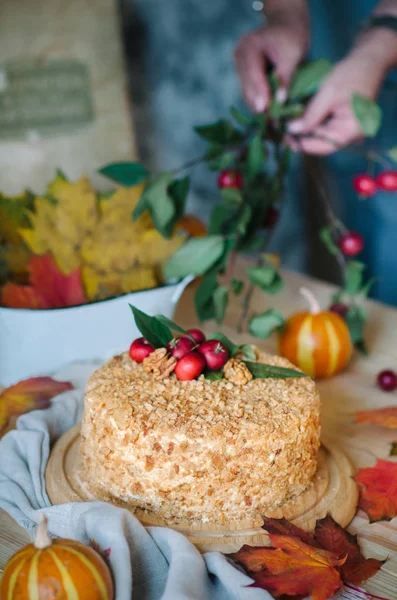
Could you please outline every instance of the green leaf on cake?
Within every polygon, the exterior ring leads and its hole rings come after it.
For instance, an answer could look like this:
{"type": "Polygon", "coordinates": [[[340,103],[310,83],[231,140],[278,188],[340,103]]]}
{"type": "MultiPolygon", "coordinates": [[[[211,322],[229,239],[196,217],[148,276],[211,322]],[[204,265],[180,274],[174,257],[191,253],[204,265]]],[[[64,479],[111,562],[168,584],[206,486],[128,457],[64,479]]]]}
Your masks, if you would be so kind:
{"type": "Polygon", "coordinates": [[[164,277],[167,279],[180,278],[190,274],[195,275],[201,275],[211,268],[223,254],[225,242],[222,236],[218,235],[210,235],[202,238],[192,238],[186,241],[174,254],[165,265],[164,270],[164,277]]]}
{"type": "Polygon", "coordinates": [[[215,291],[213,296],[213,300],[215,313],[215,319],[218,324],[222,323],[224,318],[229,296],[228,288],[225,286],[219,286],[215,291]]]}
{"type": "Polygon", "coordinates": [[[214,381],[222,380],[223,378],[223,371],[208,371],[204,373],[204,375],[207,380],[214,381]]]}
{"type": "Polygon", "coordinates": [[[351,102],[353,111],[356,118],[359,123],[363,135],[367,137],[375,137],[381,125],[382,117],[382,111],[376,102],[357,94],[353,94],[351,102]]]}
{"type": "Polygon", "coordinates": [[[308,377],[306,374],[292,369],[270,365],[262,364],[264,363],[256,362],[244,361],[247,367],[255,379],[256,378],[264,379],[268,378],[287,379],[287,378],[308,377]]]}
{"type": "Polygon", "coordinates": [[[99,170],[101,174],[121,185],[128,187],[136,185],[147,179],[149,175],[148,170],[142,164],[135,162],[119,162],[117,163],[113,163],[106,165],[99,170]]]}
{"type": "Polygon", "coordinates": [[[284,325],[284,319],[281,313],[276,309],[272,308],[264,312],[253,317],[249,321],[249,330],[252,335],[261,339],[266,339],[270,336],[273,331],[281,329],[284,325]]]}
{"type": "Polygon", "coordinates": [[[241,353],[241,358],[244,360],[254,360],[256,359],[256,355],[254,350],[252,346],[248,344],[243,344],[239,346],[238,347],[238,352],[241,353]]]}
{"type": "Polygon", "coordinates": [[[220,332],[214,332],[207,337],[208,340],[216,340],[220,342],[224,345],[227,350],[230,357],[232,357],[239,353],[243,359],[248,359],[255,360],[256,355],[251,345],[245,344],[238,345],[231,341],[227,336],[220,332]]]}
{"type": "Polygon", "coordinates": [[[332,68],[332,64],[327,59],[317,59],[297,69],[296,73],[289,89],[289,99],[296,100],[309,96],[318,90],[321,84],[332,68]]]}
{"type": "Polygon", "coordinates": [[[235,129],[230,121],[223,119],[209,125],[199,126],[195,127],[195,130],[198,135],[207,141],[221,145],[226,145],[235,143],[243,140],[244,136],[240,131],[235,129]]]}
{"type": "Polygon", "coordinates": [[[166,346],[173,338],[172,332],[167,325],[166,325],[156,317],[150,316],[137,308],[130,304],[130,307],[133,313],[136,325],[142,335],[150,344],[156,348],[160,348],[166,346]]]}
{"type": "Polygon", "coordinates": [[[182,334],[188,337],[193,340],[195,339],[185,330],[170,319],[160,314],[158,314],[154,316],[157,319],[165,325],[172,331],[174,331],[182,334]]]}

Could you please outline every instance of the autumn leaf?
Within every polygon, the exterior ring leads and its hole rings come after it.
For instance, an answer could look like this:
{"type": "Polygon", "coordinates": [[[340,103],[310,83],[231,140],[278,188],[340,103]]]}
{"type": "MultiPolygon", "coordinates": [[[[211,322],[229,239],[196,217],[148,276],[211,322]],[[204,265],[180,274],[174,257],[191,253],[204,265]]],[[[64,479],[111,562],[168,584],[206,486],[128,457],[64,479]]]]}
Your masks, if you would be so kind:
{"type": "Polygon", "coordinates": [[[354,478],[360,488],[360,497],[359,506],[368,516],[371,522],[383,520],[390,520],[397,515],[397,463],[378,459],[376,466],[360,469],[354,478]]]}
{"type": "Polygon", "coordinates": [[[310,595],[312,600],[325,600],[331,597],[343,584],[338,569],[345,561],[346,557],[339,558],[335,553],[320,549],[304,543],[299,538],[286,535],[269,534],[272,547],[252,548],[246,545],[233,557],[247,568],[257,587],[264,589],[277,596],[287,595],[291,596],[302,595],[310,595]]]}
{"type": "Polygon", "coordinates": [[[346,561],[340,567],[341,578],[345,583],[357,584],[370,578],[379,570],[384,562],[373,558],[365,559],[360,550],[357,539],[357,535],[353,535],[341,527],[331,516],[328,515],[324,518],[317,521],[314,536],[315,540],[322,548],[333,552],[339,556],[347,556],[346,561]]]}
{"type": "Polygon", "coordinates": [[[384,562],[371,558],[365,559],[361,553],[356,537],[347,532],[329,515],[317,522],[314,534],[305,531],[284,519],[263,518],[263,527],[269,534],[271,547],[258,547],[244,546],[232,557],[246,568],[248,575],[254,579],[256,585],[276,595],[296,600],[311,595],[312,599],[323,600],[330,597],[345,583],[356,584],[374,575],[384,562]]]}
{"type": "Polygon", "coordinates": [[[0,395],[0,434],[5,430],[11,416],[16,417],[32,410],[43,409],[48,407],[52,398],[61,393],[73,389],[72,383],[66,382],[59,382],[49,377],[38,377],[27,379],[7,388],[3,389],[0,395]]]}
{"type": "Polygon", "coordinates": [[[397,406],[392,407],[385,407],[380,409],[369,411],[361,411],[357,413],[356,418],[356,423],[370,423],[381,426],[389,428],[397,428],[397,406]]]}
{"type": "Polygon", "coordinates": [[[30,275],[30,286],[19,285],[11,282],[3,286],[0,299],[3,306],[14,308],[27,308],[40,309],[58,308],[83,304],[87,302],[82,285],[81,279],[81,275],[79,270],[73,272],[69,275],[65,275],[61,272],[51,256],[47,254],[43,256],[32,256],[29,263],[28,267],[30,275]]]}

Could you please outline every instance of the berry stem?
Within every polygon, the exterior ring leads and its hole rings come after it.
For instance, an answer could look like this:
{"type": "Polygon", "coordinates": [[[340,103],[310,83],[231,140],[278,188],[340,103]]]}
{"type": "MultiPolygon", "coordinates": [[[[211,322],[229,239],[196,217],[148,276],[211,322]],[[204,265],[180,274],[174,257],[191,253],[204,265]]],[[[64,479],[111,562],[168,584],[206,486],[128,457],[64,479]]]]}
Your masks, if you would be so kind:
{"type": "Polygon", "coordinates": [[[305,287],[301,287],[299,290],[300,294],[308,301],[311,314],[315,315],[321,312],[321,308],[318,301],[311,290],[305,287]]]}
{"type": "Polygon", "coordinates": [[[52,545],[52,541],[48,533],[48,519],[43,513],[40,518],[40,521],[37,527],[36,537],[34,542],[34,546],[38,549],[44,549],[52,545]]]}

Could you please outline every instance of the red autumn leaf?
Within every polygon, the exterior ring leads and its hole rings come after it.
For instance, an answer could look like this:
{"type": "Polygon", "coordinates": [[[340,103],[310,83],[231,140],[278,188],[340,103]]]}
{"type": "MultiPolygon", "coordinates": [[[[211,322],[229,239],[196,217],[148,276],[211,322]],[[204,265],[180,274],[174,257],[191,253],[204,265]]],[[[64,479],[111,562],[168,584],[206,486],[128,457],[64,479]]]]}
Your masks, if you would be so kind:
{"type": "Polygon", "coordinates": [[[1,304],[6,307],[15,308],[47,309],[52,308],[59,308],[77,305],[87,303],[87,299],[85,295],[82,283],[80,270],[76,270],[67,275],[61,272],[50,253],[42,256],[32,256],[29,262],[28,268],[30,275],[30,285],[26,286],[9,283],[3,286],[1,297],[1,304]]]}
{"type": "Polygon", "coordinates": [[[302,541],[307,544],[316,547],[321,547],[316,541],[313,535],[307,532],[293,524],[284,518],[277,519],[273,518],[269,518],[264,516],[263,519],[263,524],[262,528],[270,534],[289,535],[289,536],[298,537],[302,541]]]}
{"type": "Polygon", "coordinates": [[[373,467],[360,469],[354,478],[360,487],[360,497],[359,506],[368,516],[371,522],[383,520],[390,520],[397,515],[397,463],[378,459],[377,464],[373,467]]]}
{"type": "Polygon", "coordinates": [[[385,407],[380,409],[369,411],[362,411],[357,413],[356,418],[356,423],[370,423],[381,426],[391,428],[397,428],[397,407],[395,406],[393,407],[385,407]]]}
{"type": "Polygon", "coordinates": [[[347,556],[346,562],[339,568],[343,582],[357,584],[370,578],[379,570],[384,562],[373,558],[365,559],[360,550],[357,540],[357,536],[351,534],[341,527],[331,516],[327,515],[324,519],[318,520],[316,524],[315,535],[315,539],[322,548],[333,552],[339,556],[347,556]]]}
{"type": "Polygon", "coordinates": [[[255,581],[256,586],[268,591],[276,596],[287,595],[291,596],[302,595],[310,595],[312,600],[328,600],[343,584],[338,569],[345,561],[346,557],[340,558],[334,553],[311,546],[302,542],[299,538],[283,535],[270,534],[271,548],[264,547],[258,548],[243,547],[234,557],[249,570],[249,574],[255,581]],[[262,569],[259,571],[259,556],[262,569]],[[256,566],[255,570],[251,569],[252,565],[256,566]]]}
{"type": "Polygon", "coordinates": [[[323,600],[330,597],[345,583],[355,584],[367,579],[375,574],[384,562],[374,559],[365,559],[360,552],[356,536],[351,535],[335,522],[331,515],[317,522],[314,535],[303,530],[284,519],[264,518],[263,528],[269,533],[271,547],[253,547],[246,545],[231,557],[242,564],[251,578],[255,580],[255,586],[260,587],[285,600],[300,600],[310,594],[313,600],[323,600]]]}
{"type": "Polygon", "coordinates": [[[24,380],[3,390],[0,394],[0,433],[5,429],[11,416],[18,416],[32,410],[47,408],[50,404],[50,400],[55,396],[65,391],[73,389],[72,383],[66,382],[58,382],[49,377],[38,377],[24,380]]]}

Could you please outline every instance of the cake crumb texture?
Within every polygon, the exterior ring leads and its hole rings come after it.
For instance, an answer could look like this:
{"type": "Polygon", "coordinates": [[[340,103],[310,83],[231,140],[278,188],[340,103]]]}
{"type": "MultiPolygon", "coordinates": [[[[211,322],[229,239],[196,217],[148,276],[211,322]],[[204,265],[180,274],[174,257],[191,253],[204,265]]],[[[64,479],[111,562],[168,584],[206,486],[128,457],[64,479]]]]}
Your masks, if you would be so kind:
{"type": "MultiPolygon", "coordinates": [[[[273,510],[307,488],[316,470],[320,436],[320,398],[314,382],[311,378],[273,379],[254,379],[243,385],[236,385],[227,380],[209,381],[202,376],[197,380],[181,382],[173,375],[158,381],[125,353],[110,360],[92,375],[87,386],[81,436],[81,477],[89,489],[98,499],[116,502],[121,501],[169,520],[202,520],[206,522],[221,522],[226,519],[244,519],[273,510]]],[[[266,364],[294,368],[286,359],[258,352],[258,360],[266,364]]]]}

